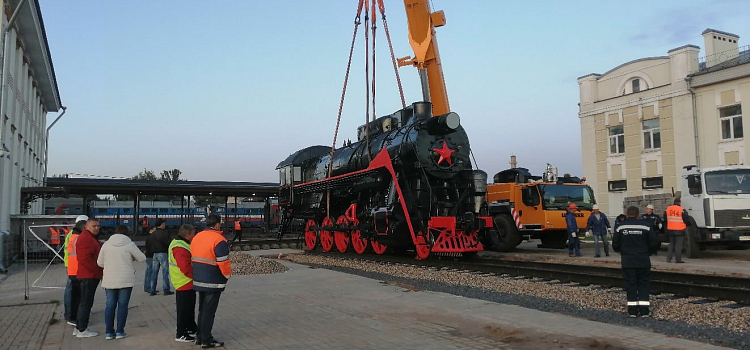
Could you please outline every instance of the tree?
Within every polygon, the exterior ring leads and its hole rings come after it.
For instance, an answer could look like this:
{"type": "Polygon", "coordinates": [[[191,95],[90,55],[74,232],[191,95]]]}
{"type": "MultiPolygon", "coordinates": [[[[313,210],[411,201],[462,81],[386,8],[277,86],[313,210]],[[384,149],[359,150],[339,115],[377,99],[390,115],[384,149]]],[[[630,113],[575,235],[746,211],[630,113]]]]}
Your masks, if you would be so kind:
{"type": "Polygon", "coordinates": [[[154,171],[143,168],[145,169],[139,173],[131,178],[133,180],[145,180],[150,181],[157,180],[157,178],[154,172],[154,171]]]}
{"type": "Polygon", "coordinates": [[[161,173],[161,180],[170,181],[179,181],[182,179],[179,179],[181,172],[179,169],[174,169],[170,170],[163,170],[161,173]]]}
{"type": "MultiPolygon", "coordinates": [[[[133,180],[154,181],[162,180],[160,181],[184,181],[183,179],[179,179],[181,172],[179,169],[163,170],[158,178],[153,170],[145,169],[129,179],[133,180]]],[[[140,200],[153,200],[164,201],[168,200],[179,199],[179,196],[150,195],[145,195],[140,197],[140,200]]],[[[126,200],[134,200],[133,196],[127,195],[118,195],[114,198],[119,201],[126,200]]]]}

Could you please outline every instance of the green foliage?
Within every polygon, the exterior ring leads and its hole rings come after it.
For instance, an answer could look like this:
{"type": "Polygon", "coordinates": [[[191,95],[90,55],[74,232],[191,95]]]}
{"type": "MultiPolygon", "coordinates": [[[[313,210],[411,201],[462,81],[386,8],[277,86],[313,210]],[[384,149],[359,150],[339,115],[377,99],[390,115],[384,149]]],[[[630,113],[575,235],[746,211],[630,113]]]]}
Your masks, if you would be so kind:
{"type": "MultiPolygon", "coordinates": [[[[177,169],[165,170],[161,171],[159,178],[154,171],[144,168],[144,170],[129,179],[135,180],[152,181],[185,181],[184,179],[180,179],[181,170],[177,169]]],[[[151,195],[145,195],[140,197],[140,201],[149,201],[153,200],[158,201],[179,200],[180,196],[151,195]]],[[[134,197],[129,195],[116,195],[115,199],[119,201],[128,200],[134,200],[134,197]]]]}

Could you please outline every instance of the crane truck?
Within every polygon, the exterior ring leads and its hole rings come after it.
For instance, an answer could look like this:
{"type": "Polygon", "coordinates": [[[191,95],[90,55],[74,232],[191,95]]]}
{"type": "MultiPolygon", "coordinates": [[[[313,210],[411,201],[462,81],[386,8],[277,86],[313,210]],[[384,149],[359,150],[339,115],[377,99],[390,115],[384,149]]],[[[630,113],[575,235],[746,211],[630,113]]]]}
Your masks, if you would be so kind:
{"type": "Polygon", "coordinates": [[[542,240],[540,247],[555,248],[564,248],[567,240],[567,232],[565,216],[569,204],[574,203],[580,208],[576,215],[576,220],[581,233],[585,229],[586,223],[595,203],[593,191],[581,178],[570,176],[558,177],[556,168],[548,164],[542,176],[534,176],[525,168],[513,168],[502,171],[494,175],[492,184],[487,185],[487,201],[495,229],[489,232],[492,247],[499,251],[511,251],[525,238],[542,240]]]}

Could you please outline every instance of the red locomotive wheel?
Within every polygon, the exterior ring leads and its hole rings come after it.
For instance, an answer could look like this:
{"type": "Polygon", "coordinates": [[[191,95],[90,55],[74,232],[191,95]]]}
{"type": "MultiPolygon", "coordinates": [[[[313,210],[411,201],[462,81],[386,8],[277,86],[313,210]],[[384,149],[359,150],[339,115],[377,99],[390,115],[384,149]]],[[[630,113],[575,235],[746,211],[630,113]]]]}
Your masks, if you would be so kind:
{"type": "Polygon", "coordinates": [[[333,234],[331,230],[333,227],[333,222],[329,217],[325,217],[321,224],[320,236],[320,240],[323,252],[329,252],[333,247],[334,243],[334,239],[333,234]]]}
{"type": "Polygon", "coordinates": [[[342,214],[338,219],[336,223],[337,225],[337,229],[334,233],[334,239],[336,247],[339,252],[344,253],[348,250],[350,242],[350,233],[348,229],[349,224],[349,220],[342,214]]]}
{"type": "Polygon", "coordinates": [[[383,244],[380,243],[375,240],[371,240],[371,246],[373,250],[374,253],[378,255],[382,255],[386,252],[387,248],[387,245],[383,244]]]}
{"type": "Polygon", "coordinates": [[[317,226],[314,220],[311,219],[307,221],[305,228],[304,237],[307,250],[314,250],[316,247],[318,241],[318,237],[316,231],[310,228],[317,226]]]}
{"type": "Polygon", "coordinates": [[[350,235],[351,239],[352,246],[357,254],[364,254],[368,246],[369,240],[362,238],[361,231],[357,229],[354,230],[352,230],[350,235]]]}
{"type": "Polygon", "coordinates": [[[416,258],[418,260],[425,260],[429,258],[431,249],[430,247],[425,240],[424,236],[420,235],[421,233],[417,235],[417,243],[415,247],[415,251],[417,255],[416,258]]]}

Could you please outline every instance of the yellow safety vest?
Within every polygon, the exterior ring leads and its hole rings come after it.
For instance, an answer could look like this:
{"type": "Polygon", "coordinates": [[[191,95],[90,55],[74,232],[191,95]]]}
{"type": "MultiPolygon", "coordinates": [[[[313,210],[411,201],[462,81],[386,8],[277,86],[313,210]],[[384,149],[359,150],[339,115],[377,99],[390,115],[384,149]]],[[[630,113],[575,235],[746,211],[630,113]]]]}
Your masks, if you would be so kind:
{"type": "Polygon", "coordinates": [[[179,239],[173,239],[169,246],[169,254],[168,258],[170,279],[175,288],[178,289],[192,281],[193,279],[183,274],[179,268],[173,253],[173,248],[177,247],[187,249],[185,250],[190,251],[190,247],[189,243],[183,240],[179,239]]]}

